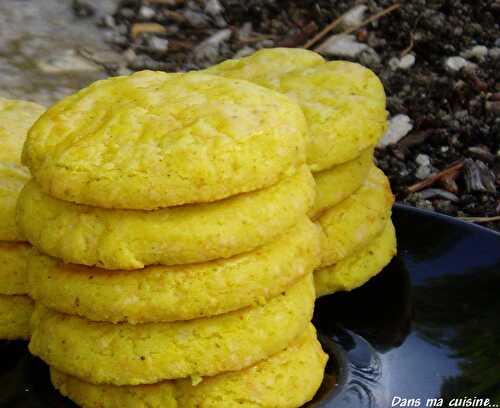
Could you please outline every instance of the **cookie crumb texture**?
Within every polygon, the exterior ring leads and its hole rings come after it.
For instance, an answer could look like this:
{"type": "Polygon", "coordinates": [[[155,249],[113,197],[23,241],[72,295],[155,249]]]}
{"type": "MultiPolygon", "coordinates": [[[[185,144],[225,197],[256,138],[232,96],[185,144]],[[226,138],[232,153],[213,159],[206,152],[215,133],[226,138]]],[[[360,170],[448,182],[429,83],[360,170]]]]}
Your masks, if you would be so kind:
{"type": "Polygon", "coordinates": [[[312,317],[315,297],[313,280],[311,273],[286,291],[263,305],[209,318],[169,323],[150,323],[138,325],[93,322],[74,316],[58,313],[37,304],[32,321],[32,336],[29,350],[54,368],[89,382],[125,385],[151,384],[162,380],[188,377],[211,376],[222,372],[240,370],[285,349],[290,342],[306,329],[312,317]]]}
{"type": "Polygon", "coordinates": [[[320,297],[340,291],[349,291],[361,286],[366,283],[369,279],[378,274],[391,260],[397,254],[397,248],[395,230],[391,220],[389,221],[380,235],[377,237],[365,247],[335,264],[317,269],[314,273],[314,277],[317,297],[320,297]]]}
{"type": "Polygon", "coordinates": [[[0,339],[12,340],[21,339],[28,339],[30,335],[30,319],[32,315],[34,306],[33,301],[28,296],[8,295],[0,295],[0,339]]]}
{"type": "Polygon", "coordinates": [[[381,233],[390,218],[394,197],[391,191],[389,181],[382,171],[372,165],[367,179],[362,187],[352,195],[337,205],[325,211],[317,220],[322,232],[320,236],[321,246],[321,267],[334,264],[349,256],[370,242],[381,233]]]}
{"type": "Polygon", "coordinates": [[[360,156],[355,159],[313,174],[316,184],[316,189],[317,193],[314,207],[310,210],[309,214],[312,218],[316,218],[324,211],[338,204],[356,192],[362,186],[368,175],[370,169],[373,165],[373,148],[367,148],[360,156]]]}
{"type": "Polygon", "coordinates": [[[274,241],[256,250],[224,260],[177,266],[156,266],[134,271],[111,271],[66,263],[39,253],[30,258],[28,269],[30,296],[47,307],[64,313],[81,316],[93,321],[128,322],[133,324],[151,322],[185,320],[222,314],[250,306],[256,306],[283,292],[319,265],[319,228],[305,217],[300,222],[274,241]]]}
{"type": "Polygon", "coordinates": [[[385,93],[381,81],[371,70],[358,64],[345,61],[324,62],[320,56],[314,57],[310,51],[277,49],[258,52],[242,59],[225,62],[208,69],[208,72],[227,77],[248,80],[285,94],[298,103],[304,112],[308,125],[306,138],[307,148],[307,162],[313,172],[325,170],[333,166],[353,160],[369,147],[376,145],[386,129],[387,118],[385,93]],[[281,67],[281,58],[286,62],[281,67]],[[291,69],[294,62],[296,69],[291,69]]]}
{"type": "Polygon", "coordinates": [[[54,105],[37,122],[30,131],[23,153],[23,161],[45,192],[63,200],[107,208],[136,209],[154,209],[190,203],[209,202],[272,185],[305,161],[305,119],[298,105],[285,96],[245,81],[234,80],[200,73],[171,73],[144,71],[125,77],[117,77],[99,81],[54,105]]]}
{"type": "Polygon", "coordinates": [[[193,386],[190,380],[168,381],[150,385],[130,386],[98,385],[88,383],[51,368],[51,379],[55,387],[63,394],[85,408],[232,408],[236,406],[244,408],[297,408],[311,400],[322,382],[324,370],[328,357],[323,351],[317,339],[314,328],[311,324],[307,329],[284,350],[253,366],[240,371],[224,373],[210,378],[204,378],[200,384],[193,386]]]}
{"type": "Polygon", "coordinates": [[[32,248],[29,244],[14,242],[0,242],[0,294],[7,295],[24,295],[28,293],[27,272],[27,265],[31,252],[32,248]]]}
{"type": "Polygon", "coordinates": [[[24,238],[16,226],[15,217],[16,200],[22,188],[29,178],[29,171],[21,165],[21,151],[29,129],[38,117],[42,114],[45,109],[43,106],[30,102],[0,98],[0,220],[0,241],[23,241],[24,238]]]}

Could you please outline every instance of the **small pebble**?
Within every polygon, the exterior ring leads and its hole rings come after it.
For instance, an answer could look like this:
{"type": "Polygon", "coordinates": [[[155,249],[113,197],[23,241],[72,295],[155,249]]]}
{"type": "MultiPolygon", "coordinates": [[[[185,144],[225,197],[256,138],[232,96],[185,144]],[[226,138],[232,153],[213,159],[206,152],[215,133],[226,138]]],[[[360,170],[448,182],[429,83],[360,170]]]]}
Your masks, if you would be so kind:
{"type": "Polygon", "coordinates": [[[398,114],[390,119],[388,129],[386,133],[382,138],[378,145],[380,147],[385,147],[389,145],[397,143],[413,129],[413,125],[411,119],[406,115],[402,114],[398,114]]]}
{"type": "Polygon", "coordinates": [[[156,36],[152,36],[148,38],[147,42],[150,49],[155,52],[166,52],[168,49],[169,40],[167,39],[156,36]]]}
{"type": "Polygon", "coordinates": [[[155,15],[156,13],[154,9],[150,7],[146,6],[142,6],[139,10],[139,17],[147,20],[152,19],[155,15]]]}
{"type": "Polygon", "coordinates": [[[419,166],[415,174],[416,178],[420,179],[418,180],[423,180],[428,178],[432,173],[432,167],[429,165],[421,165],[423,166],[419,166]]]}
{"type": "Polygon", "coordinates": [[[402,69],[404,70],[408,69],[415,64],[415,56],[412,54],[408,54],[406,55],[400,59],[396,57],[391,58],[389,61],[389,66],[390,66],[392,70],[402,69]]]}
{"type": "Polygon", "coordinates": [[[330,37],[318,47],[316,49],[317,52],[330,56],[334,56],[354,58],[364,50],[370,48],[366,44],[357,42],[354,35],[338,34],[330,37]]]}
{"type": "Polygon", "coordinates": [[[477,45],[462,53],[462,56],[466,58],[474,58],[478,60],[479,61],[483,61],[485,60],[487,56],[489,51],[487,47],[482,45],[477,45]]]}
{"type": "Polygon", "coordinates": [[[415,160],[416,163],[421,166],[428,166],[431,164],[429,155],[423,154],[418,154],[415,160]]]}
{"type": "Polygon", "coordinates": [[[342,23],[345,28],[351,28],[359,26],[362,22],[365,14],[368,8],[366,5],[359,5],[346,12],[342,20],[342,23]]]}
{"type": "Polygon", "coordinates": [[[219,0],[207,0],[205,6],[205,11],[209,14],[213,16],[217,16],[221,14],[224,9],[219,0]]]}
{"type": "Polygon", "coordinates": [[[474,64],[462,57],[456,56],[452,57],[448,57],[445,61],[445,68],[452,72],[457,72],[466,67],[470,67],[474,66],[474,64]]]}
{"type": "Polygon", "coordinates": [[[429,199],[433,198],[438,197],[454,202],[460,201],[459,200],[459,199],[456,195],[452,193],[442,189],[433,188],[429,188],[424,190],[423,190],[419,193],[422,199],[429,199]]]}

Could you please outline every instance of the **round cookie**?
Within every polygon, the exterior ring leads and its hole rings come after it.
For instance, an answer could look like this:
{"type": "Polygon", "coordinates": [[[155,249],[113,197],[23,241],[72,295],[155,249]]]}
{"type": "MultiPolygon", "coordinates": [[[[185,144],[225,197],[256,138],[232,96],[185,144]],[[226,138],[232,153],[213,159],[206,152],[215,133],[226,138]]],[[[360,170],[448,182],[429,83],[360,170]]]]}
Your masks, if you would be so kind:
{"type": "Polygon", "coordinates": [[[386,100],[383,85],[372,71],[358,64],[344,61],[333,61],[304,70],[292,72],[281,77],[278,90],[298,102],[304,112],[308,125],[307,162],[314,173],[354,159],[360,155],[362,151],[376,144],[385,131],[387,114],[385,108],[386,100]]]}
{"type": "Polygon", "coordinates": [[[309,215],[313,218],[317,217],[325,210],[336,205],[351,195],[361,187],[367,176],[370,168],[373,166],[373,148],[367,149],[356,159],[313,174],[316,184],[316,199],[314,207],[309,211],[309,215]]]}
{"type": "Polygon", "coordinates": [[[28,339],[30,335],[30,321],[33,310],[33,301],[28,296],[8,295],[0,295],[0,339],[12,340],[21,339],[28,339]]]}
{"type": "Polygon", "coordinates": [[[175,207],[151,211],[125,210],[110,210],[79,205],[52,198],[42,192],[35,182],[28,183],[21,193],[18,201],[17,218],[20,228],[32,244],[46,254],[62,259],[66,262],[92,266],[96,265],[108,269],[138,269],[152,264],[173,265],[201,262],[228,257],[252,250],[275,239],[298,222],[314,203],[315,191],[314,179],[305,164],[297,173],[268,188],[211,203],[175,207]]]}
{"type": "Polygon", "coordinates": [[[28,293],[27,272],[27,262],[29,258],[31,247],[29,244],[10,242],[0,242],[0,294],[7,295],[23,295],[28,293]]]}
{"type": "Polygon", "coordinates": [[[335,264],[317,269],[314,273],[314,277],[317,297],[319,297],[341,291],[349,291],[358,287],[365,283],[371,278],[379,273],[391,260],[396,254],[396,237],[394,227],[390,220],[386,225],[382,233],[366,246],[353,254],[335,264]]]}
{"type": "Polygon", "coordinates": [[[367,179],[361,188],[352,195],[337,205],[323,212],[317,221],[323,232],[320,236],[321,248],[321,266],[331,265],[336,263],[353,253],[374,239],[382,231],[390,217],[394,197],[391,192],[389,181],[382,171],[372,165],[367,179]]]}
{"type": "Polygon", "coordinates": [[[298,105],[285,96],[245,81],[234,80],[200,73],[172,73],[144,71],[124,77],[117,77],[99,81],[77,93],[64,99],[49,109],[31,129],[23,153],[23,160],[43,190],[54,197],[73,202],[107,208],[136,209],[154,209],[190,203],[209,202],[272,185],[305,161],[304,133],[306,128],[304,116],[298,105]]]}
{"type": "Polygon", "coordinates": [[[194,385],[189,380],[171,381],[164,381],[156,384],[132,386],[94,385],[51,369],[51,380],[55,387],[63,394],[84,408],[135,408],[139,407],[158,408],[232,408],[236,406],[243,408],[293,408],[301,406],[313,398],[322,381],[325,367],[328,357],[323,351],[316,337],[314,328],[311,324],[308,329],[284,350],[253,366],[240,371],[226,373],[203,379],[200,384],[194,385]]]}
{"type": "Polygon", "coordinates": [[[180,266],[156,266],[134,271],[111,271],[65,263],[41,254],[31,257],[28,269],[30,296],[35,300],[52,309],[96,321],[102,321],[138,323],[185,320],[216,315],[247,307],[261,304],[285,290],[306,274],[312,273],[319,263],[319,236],[317,227],[305,216],[299,223],[272,242],[255,250],[224,260],[180,266]]]}
{"type": "Polygon", "coordinates": [[[45,109],[44,107],[31,102],[16,100],[11,100],[0,98],[0,241],[21,241],[24,239],[16,227],[15,218],[15,208],[18,195],[22,188],[29,178],[29,171],[20,164],[22,147],[26,138],[28,130],[45,109]]]}
{"type": "Polygon", "coordinates": [[[244,79],[269,88],[277,89],[280,77],[292,71],[300,70],[326,63],[321,55],[312,51],[299,48],[273,48],[271,49],[261,49],[249,56],[238,59],[230,59],[204,70],[205,73],[223,76],[227,78],[240,79],[244,79]]]}
{"type": "Polygon", "coordinates": [[[283,93],[297,101],[304,113],[308,124],[307,143],[307,162],[315,173],[355,159],[367,148],[376,144],[385,131],[387,114],[385,107],[386,100],[383,86],[377,76],[370,70],[358,64],[344,61],[334,61],[323,63],[311,56],[309,64],[300,64],[295,71],[289,70],[290,64],[286,61],[282,70],[279,66],[282,51],[266,50],[266,56],[276,55],[276,62],[270,58],[259,58],[252,56],[234,62],[224,63],[209,69],[213,74],[249,80],[283,93]],[[265,62],[271,61],[269,72],[265,62]]]}
{"type": "Polygon", "coordinates": [[[32,321],[32,335],[29,347],[31,353],[39,357],[54,368],[89,382],[122,385],[150,384],[166,379],[189,377],[210,376],[223,372],[241,370],[284,349],[300,333],[306,328],[312,317],[315,296],[312,273],[281,294],[262,305],[208,318],[166,323],[150,323],[138,325],[93,322],[74,316],[59,313],[37,304],[32,321]]]}

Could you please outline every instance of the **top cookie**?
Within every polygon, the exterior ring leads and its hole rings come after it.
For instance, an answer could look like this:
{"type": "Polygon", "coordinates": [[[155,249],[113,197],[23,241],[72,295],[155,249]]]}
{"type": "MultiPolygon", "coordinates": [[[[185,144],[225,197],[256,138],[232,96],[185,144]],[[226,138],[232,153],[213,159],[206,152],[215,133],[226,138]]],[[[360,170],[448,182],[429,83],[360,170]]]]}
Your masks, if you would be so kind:
{"type": "Polygon", "coordinates": [[[43,106],[28,101],[12,100],[0,98],[0,241],[19,241],[23,240],[22,234],[18,230],[15,223],[15,209],[17,197],[20,191],[29,178],[29,173],[27,169],[20,164],[21,160],[21,152],[28,130],[45,109],[43,106]]]}
{"type": "Polygon", "coordinates": [[[290,173],[299,164],[305,161],[305,119],[299,106],[285,96],[247,82],[198,73],[178,74],[144,71],[125,77],[118,77],[100,81],[58,103],[48,110],[30,131],[23,153],[23,161],[29,168],[43,190],[56,198],[106,208],[141,209],[147,210],[189,203],[208,202],[271,185],[290,173]]]}
{"type": "Polygon", "coordinates": [[[274,48],[272,49],[262,49],[247,57],[227,60],[219,64],[204,70],[203,72],[235,79],[244,79],[256,83],[260,85],[278,90],[280,77],[290,72],[316,66],[326,63],[322,56],[312,51],[298,48],[274,48]]]}
{"type": "Polygon", "coordinates": [[[210,68],[208,72],[226,77],[245,79],[270,88],[285,94],[298,102],[303,110],[308,124],[307,145],[307,162],[314,173],[354,159],[365,149],[376,144],[385,131],[386,125],[385,95],[383,87],[377,76],[370,70],[358,64],[344,61],[334,61],[325,63],[319,55],[309,51],[290,49],[267,49],[237,61],[229,61],[210,68]]]}

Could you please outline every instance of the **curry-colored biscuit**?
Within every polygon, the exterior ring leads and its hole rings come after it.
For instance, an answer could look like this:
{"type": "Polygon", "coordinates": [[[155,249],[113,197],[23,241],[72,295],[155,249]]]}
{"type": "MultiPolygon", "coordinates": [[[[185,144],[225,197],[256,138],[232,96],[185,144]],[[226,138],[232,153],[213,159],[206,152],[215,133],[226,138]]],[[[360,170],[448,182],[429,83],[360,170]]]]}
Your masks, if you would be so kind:
{"type": "Polygon", "coordinates": [[[44,107],[33,102],[18,100],[11,100],[0,97],[0,162],[7,163],[13,163],[20,164],[21,154],[23,146],[28,130],[44,111],[44,107]]]}
{"type": "Polygon", "coordinates": [[[386,101],[383,85],[372,71],[358,64],[344,61],[333,61],[318,66],[287,74],[280,79],[279,90],[298,102],[305,114],[308,125],[307,161],[313,172],[324,170],[338,164],[353,160],[360,155],[362,151],[376,144],[385,131],[387,114],[385,109],[386,101]]]}
{"type": "Polygon", "coordinates": [[[31,258],[28,275],[31,297],[48,307],[66,313],[81,316],[94,321],[102,321],[138,323],[185,320],[216,315],[260,304],[284,291],[305,275],[310,273],[319,265],[319,236],[317,226],[304,216],[303,220],[276,240],[256,250],[223,260],[180,266],[155,266],[135,271],[111,271],[65,263],[40,254],[31,258]]]}
{"type": "Polygon", "coordinates": [[[275,239],[298,222],[315,202],[315,182],[305,164],[297,173],[268,188],[232,197],[212,203],[182,206],[152,211],[126,210],[109,210],[75,204],[52,198],[42,192],[35,182],[28,183],[21,193],[18,201],[17,216],[20,228],[32,244],[46,254],[62,259],[67,262],[92,266],[96,265],[108,269],[136,269],[155,264],[172,265],[200,262],[229,257],[254,249],[275,239]]]}
{"type": "Polygon", "coordinates": [[[366,150],[356,159],[313,174],[317,188],[316,200],[313,208],[309,213],[311,217],[315,218],[327,209],[336,205],[351,195],[361,187],[366,178],[373,163],[373,149],[370,148],[366,150]]]}
{"type": "Polygon", "coordinates": [[[300,333],[305,330],[312,316],[315,296],[313,280],[311,274],[303,278],[285,292],[269,300],[266,304],[208,318],[166,323],[151,323],[136,325],[93,322],[74,316],[59,313],[37,304],[32,321],[32,335],[29,347],[31,353],[38,356],[56,369],[90,382],[123,385],[152,384],[161,380],[188,377],[210,376],[223,372],[243,369],[284,349],[300,333]]]}
{"type": "Polygon", "coordinates": [[[211,68],[209,72],[233,78],[237,77],[255,82],[285,94],[298,102],[302,109],[308,122],[307,145],[307,161],[313,171],[318,172],[355,159],[367,148],[376,144],[385,131],[387,113],[385,109],[386,100],[383,86],[377,76],[370,70],[358,64],[344,61],[333,61],[323,64],[316,58],[309,57],[312,62],[308,68],[303,64],[294,71],[289,70],[290,64],[285,62],[284,69],[279,69],[279,60],[284,52],[272,50],[266,50],[265,58],[250,56],[235,62],[223,63],[211,68]]]}
{"type": "Polygon", "coordinates": [[[154,209],[189,203],[209,202],[272,185],[305,161],[304,133],[306,128],[304,116],[298,105],[285,96],[246,81],[235,80],[199,73],[172,73],[144,71],[125,77],[117,77],[100,81],[52,106],[30,130],[23,153],[23,160],[45,192],[60,199],[107,208],[138,209],[154,209]]]}
{"type": "Polygon", "coordinates": [[[0,242],[0,294],[7,295],[23,295],[28,293],[27,270],[27,262],[31,250],[31,246],[23,243],[10,242],[0,242]]]}
{"type": "Polygon", "coordinates": [[[391,221],[389,221],[381,234],[365,247],[334,265],[324,267],[317,269],[314,273],[314,277],[317,296],[318,297],[334,293],[340,291],[349,291],[362,285],[382,270],[396,254],[396,237],[394,227],[391,221]]]}
{"type": "Polygon", "coordinates": [[[280,77],[292,71],[300,70],[326,63],[323,57],[318,53],[300,48],[274,48],[272,49],[262,49],[257,51],[251,55],[240,59],[230,59],[204,70],[203,72],[216,75],[221,75],[228,78],[247,80],[269,88],[278,89],[280,77]]]}
{"type": "Polygon", "coordinates": [[[28,296],[8,295],[0,295],[0,339],[14,340],[17,339],[28,339],[30,335],[30,319],[33,312],[33,301],[28,296]]]}
{"type": "Polygon", "coordinates": [[[230,408],[237,406],[243,408],[296,408],[311,400],[322,382],[327,357],[317,340],[314,328],[311,324],[305,332],[284,350],[253,366],[240,371],[226,373],[203,379],[200,384],[194,385],[189,380],[171,381],[164,381],[156,384],[132,386],[96,385],[85,382],[51,368],[51,379],[55,387],[68,397],[84,408],[136,408],[140,407],[157,408],[230,408]]]}
{"type": "Polygon", "coordinates": [[[347,257],[374,239],[384,228],[390,216],[394,198],[391,192],[389,181],[382,171],[373,166],[363,186],[355,193],[337,205],[323,212],[317,221],[323,232],[320,236],[321,248],[321,266],[334,264],[347,257]]]}
{"type": "Polygon", "coordinates": [[[15,209],[17,197],[22,188],[29,178],[29,173],[27,169],[20,164],[21,154],[22,148],[29,128],[46,108],[31,102],[16,100],[11,100],[0,98],[0,241],[22,241],[23,237],[17,229],[15,222],[15,209]]]}

